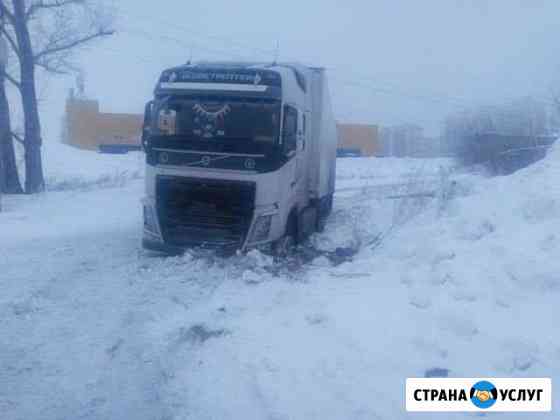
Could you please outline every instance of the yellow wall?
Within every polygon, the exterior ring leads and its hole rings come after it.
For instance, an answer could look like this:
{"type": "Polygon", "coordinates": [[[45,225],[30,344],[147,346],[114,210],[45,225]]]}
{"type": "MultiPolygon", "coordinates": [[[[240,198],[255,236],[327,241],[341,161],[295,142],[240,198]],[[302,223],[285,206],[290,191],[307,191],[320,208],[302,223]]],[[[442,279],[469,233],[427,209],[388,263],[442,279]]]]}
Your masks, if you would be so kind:
{"type": "MultiPolygon", "coordinates": [[[[99,102],[94,100],[80,99],[70,97],[66,104],[66,129],[64,141],[68,144],[84,149],[97,150],[100,144],[126,144],[139,145],[143,119],[143,115],[129,114],[101,113],[99,109],[99,102]]],[[[348,149],[359,149],[363,156],[374,156],[379,150],[379,131],[377,125],[351,124],[338,124],[338,147],[348,149]]]]}
{"type": "Polygon", "coordinates": [[[66,104],[66,129],[64,141],[68,144],[81,148],[95,150],[102,144],[130,144],[139,145],[143,119],[143,115],[126,114],[99,113],[99,101],[69,98],[66,104]]]}
{"type": "Polygon", "coordinates": [[[345,149],[359,149],[363,156],[374,156],[379,148],[379,131],[377,125],[351,124],[337,124],[338,134],[338,147],[345,149]]]}

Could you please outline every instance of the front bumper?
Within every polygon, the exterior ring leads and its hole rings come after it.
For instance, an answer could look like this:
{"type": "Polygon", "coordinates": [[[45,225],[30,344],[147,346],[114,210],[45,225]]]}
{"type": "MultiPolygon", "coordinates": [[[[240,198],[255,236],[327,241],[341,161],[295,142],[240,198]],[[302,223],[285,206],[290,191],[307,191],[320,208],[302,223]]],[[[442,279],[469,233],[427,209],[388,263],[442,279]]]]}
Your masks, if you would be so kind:
{"type": "Polygon", "coordinates": [[[187,235],[180,239],[180,244],[174,243],[169,241],[164,238],[157,213],[156,207],[154,202],[147,199],[143,199],[144,215],[144,228],[142,244],[145,249],[172,254],[178,254],[182,253],[187,249],[196,248],[209,249],[218,251],[222,251],[229,254],[238,250],[243,251],[269,243],[281,237],[283,233],[283,229],[280,219],[277,205],[263,206],[257,207],[251,221],[246,235],[240,241],[220,241],[204,240],[200,238],[194,239],[187,235]],[[270,225],[267,234],[263,237],[257,237],[255,230],[257,228],[258,220],[262,217],[270,217],[270,225]]]}
{"type": "Polygon", "coordinates": [[[174,252],[190,248],[201,248],[219,250],[242,250],[269,242],[276,237],[279,229],[278,205],[255,206],[256,192],[256,183],[248,181],[220,180],[158,175],[155,179],[154,196],[143,199],[144,211],[144,240],[146,248],[174,252]],[[263,225],[263,220],[270,221],[263,225]]]}
{"type": "Polygon", "coordinates": [[[194,245],[190,247],[188,246],[175,246],[167,243],[144,237],[142,240],[142,247],[146,250],[158,252],[170,255],[180,255],[189,249],[212,250],[218,255],[229,256],[234,254],[240,249],[235,246],[214,246],[194,245]]]}

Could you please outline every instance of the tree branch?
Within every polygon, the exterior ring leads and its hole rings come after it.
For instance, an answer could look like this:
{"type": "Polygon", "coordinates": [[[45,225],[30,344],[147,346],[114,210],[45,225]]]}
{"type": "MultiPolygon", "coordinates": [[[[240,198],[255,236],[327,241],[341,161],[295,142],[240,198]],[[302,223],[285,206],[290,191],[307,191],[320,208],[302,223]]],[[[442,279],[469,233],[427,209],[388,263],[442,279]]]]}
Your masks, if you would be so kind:
{"type": "Polygon", "coordinates": [[[20,52],[16,42],[15,41],[11,35],[7,30],[6,27],[0,26],[0,34],[2,34],[8,41],[12,49],[16,54],[19,58],[20,52]]]}
{"type": "Polygon", "coordinates": [[[47,62],[39,60],[39,61],[34,62],[36,66],[42,68],[47,72],[59,75],[66,75],[70,73],[68,72],[60,69],[55,66],[53,66],[47,62]]]}
{"type": "Polygon", "coordinates": [[[4,1],[0,0],[0,17],[3,15],[7,17],[11,24],[13,24],[14,20],[14,15],[3,2],[4,1]]]}
{"type": "Polygon", "coordinates": [[[15,132],[11,132],[12,137],[18,142],[23,145],[25,145],[23,138],[16,133],[15,132]]]}
{"type": "Polygon", "coordinates": [[[21,83],[18,81],[8,73],[7,73],[5,69],[1,69],[0,67],[1,76],[2,76],[11,83],[18,89],[21,89],[21,83]]]}
{"type": "Polygon", "coordinates": [[[89,42],[94,39],[112,35],[116,32],[113,30],[106,30],[102,29],[94,33],[58,46],[48,47],[34,56],[35,61],[37,61],[41,58],[49,55],[69,50],[76,47],[89,42]]]}
{"type": "Polygon", "coordinates": [[[38,0],[31,4],[27,10],[25,14],[26,20],[29,20],[35,13],[37,11],[41,9],[49,9],[60,8],[72,4],[76,4],[83,3],[85,0],[55,0],[50,2],[46,2],[42,0],[38,0]]]}

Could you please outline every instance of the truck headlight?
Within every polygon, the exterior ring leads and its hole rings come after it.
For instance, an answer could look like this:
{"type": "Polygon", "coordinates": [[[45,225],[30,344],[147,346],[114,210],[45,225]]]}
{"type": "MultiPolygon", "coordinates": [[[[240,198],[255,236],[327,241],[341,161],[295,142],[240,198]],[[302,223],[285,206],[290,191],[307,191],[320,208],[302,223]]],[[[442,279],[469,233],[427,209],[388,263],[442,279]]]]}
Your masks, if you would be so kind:
{"type": "Polygon", "coordinates": [[[266,215],[264,216],[259,216],[256,221],[253,227],[251,235],[251,242],[257,242],[266,240],[268,238],[271,227],[272,215],[266,215]]]}

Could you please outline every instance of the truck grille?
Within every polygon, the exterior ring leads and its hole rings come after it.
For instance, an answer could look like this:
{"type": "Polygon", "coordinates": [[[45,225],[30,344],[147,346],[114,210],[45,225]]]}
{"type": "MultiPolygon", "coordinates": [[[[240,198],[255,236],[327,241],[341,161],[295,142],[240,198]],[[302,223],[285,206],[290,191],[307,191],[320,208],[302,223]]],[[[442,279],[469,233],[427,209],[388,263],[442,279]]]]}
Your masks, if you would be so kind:
{"type": "Polygon", "coordinates": [[[211,247],[222,246],[241,246],[247,234],[253,216],[256,186],[254,182],[231,181],[161,176],[157,180],[156,192],[157,198],[157,210],[164,241],[175,246],[207,246],[211,247]]]}

